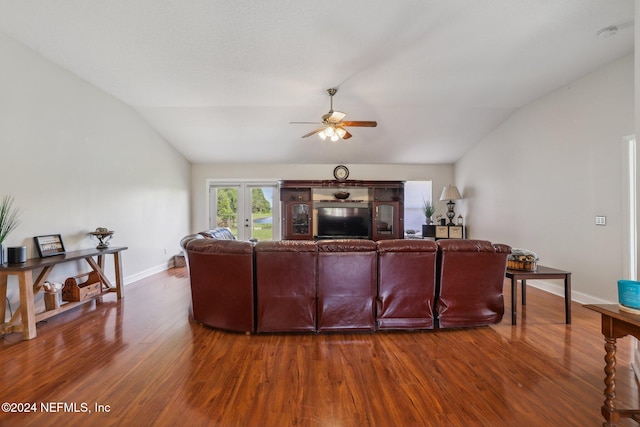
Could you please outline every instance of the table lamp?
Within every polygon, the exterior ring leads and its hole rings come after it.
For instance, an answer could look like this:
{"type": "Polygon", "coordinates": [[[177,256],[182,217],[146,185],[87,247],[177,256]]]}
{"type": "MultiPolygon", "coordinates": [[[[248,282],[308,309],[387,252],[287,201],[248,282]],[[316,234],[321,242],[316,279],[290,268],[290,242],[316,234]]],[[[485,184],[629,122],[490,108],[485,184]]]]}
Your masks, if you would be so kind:
{"type": "Polygon", "coordinates": [[[444,187],[440,197],[440,201],[448,200],[447,204],[448,208],[446,215],[448,217],[449,221],[447,225],[455,225],[453,219],[455,216],[454,208],[455,204],[454,200],[462,199],[462,197],[456,186],[450,185],[444,187]]]}

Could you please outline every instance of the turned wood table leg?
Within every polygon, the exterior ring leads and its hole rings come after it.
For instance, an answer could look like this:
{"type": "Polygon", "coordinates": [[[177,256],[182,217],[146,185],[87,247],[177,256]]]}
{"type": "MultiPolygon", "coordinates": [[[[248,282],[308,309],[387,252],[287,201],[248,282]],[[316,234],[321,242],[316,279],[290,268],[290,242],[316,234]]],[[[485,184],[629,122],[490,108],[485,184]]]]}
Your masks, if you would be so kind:
{"type": "Polygon", "coordinates": [[[604,380],[605,386],[604,394],[605,398],[602,408],[602,414],[607,421],[602,425],[609,426],[614,426],[618,418],[618,414],[616,413],[615,394],[616,359],[616,338],[609,337],[605,337],[605,349],[606,353],[605,358],[605,366],[604,370],[606,375],[604,380]]]}

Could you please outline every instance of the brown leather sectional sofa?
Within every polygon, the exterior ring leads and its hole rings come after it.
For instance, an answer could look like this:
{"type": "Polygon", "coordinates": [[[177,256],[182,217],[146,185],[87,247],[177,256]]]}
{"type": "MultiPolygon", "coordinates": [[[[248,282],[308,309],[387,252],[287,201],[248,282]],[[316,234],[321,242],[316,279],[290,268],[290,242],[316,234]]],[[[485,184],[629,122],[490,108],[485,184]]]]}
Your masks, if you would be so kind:
{"type": "Polygon", "coordinates": [[[256,243],[213,238],[205,232],[198,235],[188,236],[182,241],[190,273],[193,317],[197,321],[209,326],[226,330],[248,332],[296,332],[363,331],[470,327],[499,323],[504,315],[503,287],[509,246],[480,240],[387,240],[375,242],[368,240],[268,241],[256,243]]]}

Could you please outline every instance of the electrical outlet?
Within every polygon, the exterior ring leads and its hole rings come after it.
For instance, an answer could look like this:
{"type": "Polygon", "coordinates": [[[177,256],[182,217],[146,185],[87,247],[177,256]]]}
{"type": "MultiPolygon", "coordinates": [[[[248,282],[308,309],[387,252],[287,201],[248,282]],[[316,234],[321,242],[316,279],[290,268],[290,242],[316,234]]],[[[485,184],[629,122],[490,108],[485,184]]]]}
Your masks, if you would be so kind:
{"type": "Polygon", "coordinates": [[[598,225],[605,226],[606,224],[606,216],[596,216],[595,219],[595,224],[598,225]]]}

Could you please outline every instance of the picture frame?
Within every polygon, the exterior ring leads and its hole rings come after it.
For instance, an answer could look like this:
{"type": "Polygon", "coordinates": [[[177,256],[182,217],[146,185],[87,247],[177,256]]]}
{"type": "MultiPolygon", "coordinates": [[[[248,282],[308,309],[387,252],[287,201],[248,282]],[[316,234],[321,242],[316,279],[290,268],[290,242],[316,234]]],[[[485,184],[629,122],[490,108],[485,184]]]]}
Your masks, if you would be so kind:
{"type": "Polygon", "coordinates": [[[38,253],[41,258],[46,257],[64,254],[66,253],[62,238],[60,234],[53,234],[51,235],[47,235],[35,236],[34,239],[38,253]]]}

